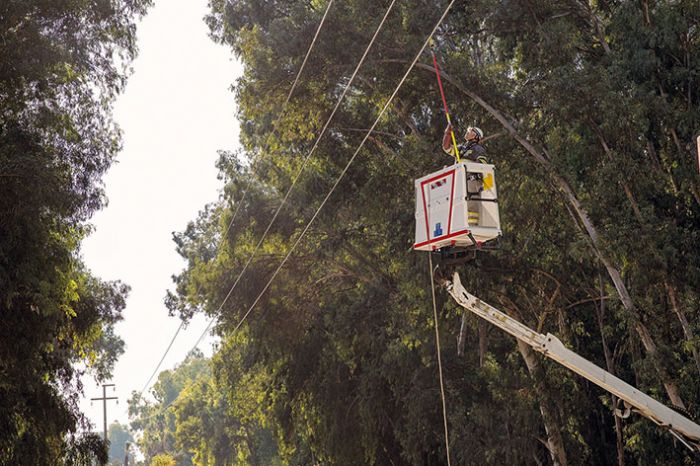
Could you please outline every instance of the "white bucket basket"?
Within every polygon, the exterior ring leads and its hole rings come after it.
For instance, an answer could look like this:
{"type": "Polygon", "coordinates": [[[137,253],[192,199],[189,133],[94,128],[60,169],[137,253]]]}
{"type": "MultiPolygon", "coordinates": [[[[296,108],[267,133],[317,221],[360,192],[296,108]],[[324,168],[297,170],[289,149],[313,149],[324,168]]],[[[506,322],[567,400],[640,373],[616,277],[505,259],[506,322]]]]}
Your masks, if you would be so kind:
{"type": "Polygon", "coordinates": [[[444,247],[464,247],[477,246],[494,239],[501,235],[494,165],[468,162],[462,162],[440,170],[415,181],[416,202],[415,215],[416,220],[414,249],[429,251],[440,249],[444,247]]]}

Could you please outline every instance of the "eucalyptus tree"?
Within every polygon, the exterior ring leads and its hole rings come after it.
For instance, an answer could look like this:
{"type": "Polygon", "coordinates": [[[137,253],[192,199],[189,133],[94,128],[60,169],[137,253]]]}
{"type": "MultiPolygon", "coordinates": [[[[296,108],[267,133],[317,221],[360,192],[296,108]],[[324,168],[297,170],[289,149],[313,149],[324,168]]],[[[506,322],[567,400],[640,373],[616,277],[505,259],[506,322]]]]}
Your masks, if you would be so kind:
{"type": "MultiPolygon", "coordinates": [[[[413,179],[448,163],[438,149],[444,122],[432,63],[427,55],[417,64],[392,106],[299,246],[266,292],[262,288],[296,240],[362,138],[447,2],[404,1],[390,17],[329,129],[237,287],[230,292],[313,143],[389,2],[351,1],[333,5],[295,93],[286,107],[285,97],[327,3],[240,1],[213,1],[209,24],[215,39],[229,46],[244,64],[244,75],[236,84],[242,130],[240,154],[223,153],[219,165],[225,185],[223,203],[210,206],[174,240],[188,263],[167,301],[172,311],[186,319],[198,311],[214,317],[231,359],[240,358],[251,373],[266,370],[265,412],[275,429],[283,458],[303,455],[331,464],[443,464],[445,457],[434,353],[427,258],[411,251],[414,216],[413,179]]],[[[498,171],[504,238],[500,251],[484,255],[464,269],[471,290],[539,330],[550,331],[600,365],[680,408],[694,409],[698,402],[697,280],[698,178],[692,169],[691,146],[698,121],[698,8],[695,2],[482,1],[458,2],[434,38],[452,111],[459,127],[477,123],[490,136],[486,144],[498,171]]],[[[680,464],[690,460],[666,435],[644,420],[619,422],[610,414],[616,400],[462,314],[439,293],[442,336],[454,342],[465,325],[464,354],[451,344],[444,353],[453,457],[463,464],[623,464],[630,461],[655,464],[680,464]]],[[[223,359],[217,377],[231,389],[242,368],[223,359]]]]}
{"type": "Polygon", "coordinates": [[[135,21],[145,13],[150,0],[92,1],[9,0],[0,4],[0,195],[0,316],[0,464],[87,464],[93,458],[106,462],[106,448],[98,437],[80,434],[89,428],[77,405],[82,389],[79,378],[86,368],[99,379],[107,378],[117,357],[123,350],[123,343],[113,332],[113,324],[119,320],[128,287],[118,282],[104,282],[92,276],[79,259],[79,242],[91,231],[87,221],[105,202],[101,178],[120,149],[120,133],[111,119],[111,106],[116,95],[124,88],[129,63],[136,53],[135,21]]]}

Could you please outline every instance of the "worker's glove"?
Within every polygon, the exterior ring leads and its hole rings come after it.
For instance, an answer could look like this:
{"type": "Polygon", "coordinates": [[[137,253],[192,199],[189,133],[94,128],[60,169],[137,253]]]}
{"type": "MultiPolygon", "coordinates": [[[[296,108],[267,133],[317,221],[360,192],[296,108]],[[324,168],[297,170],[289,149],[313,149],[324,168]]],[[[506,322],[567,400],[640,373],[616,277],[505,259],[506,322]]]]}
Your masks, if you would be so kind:
{"type": "Polygon", "coordinates": [[[450,126],[449,125],[444,134],[442,143],[443,149],[444,150],[449,150],[452,145],[450,126]]]}
{"type": "Polygon", "coordinates": [[[452,130],[452,126],[449,122],[445,129],[445,134],[450,134],[452,130]]]}

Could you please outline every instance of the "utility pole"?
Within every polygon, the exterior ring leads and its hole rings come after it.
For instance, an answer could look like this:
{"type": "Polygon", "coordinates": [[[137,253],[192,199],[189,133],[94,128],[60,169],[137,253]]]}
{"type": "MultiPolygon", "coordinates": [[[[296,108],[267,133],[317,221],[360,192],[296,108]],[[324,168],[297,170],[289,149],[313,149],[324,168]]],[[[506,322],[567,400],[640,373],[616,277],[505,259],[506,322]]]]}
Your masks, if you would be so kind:
{"type": "Polygon", "coordinates": [[[118,397],[107,397],[106,392],[106,387],[115,387],[115,384],[102,384],[103,392],[103,397],[99,398],[92,398],[91,401],[103,401],[103,412],[104,434],[104,440],[107,441],[107,400],[118,400],[118,397]]]}
{"type": "Polygon", "coordinates": [[[125,449],[124,466],[129,466],[129,451],[131,444],[128,442],[126,442],[125,445],[125,449]]]}

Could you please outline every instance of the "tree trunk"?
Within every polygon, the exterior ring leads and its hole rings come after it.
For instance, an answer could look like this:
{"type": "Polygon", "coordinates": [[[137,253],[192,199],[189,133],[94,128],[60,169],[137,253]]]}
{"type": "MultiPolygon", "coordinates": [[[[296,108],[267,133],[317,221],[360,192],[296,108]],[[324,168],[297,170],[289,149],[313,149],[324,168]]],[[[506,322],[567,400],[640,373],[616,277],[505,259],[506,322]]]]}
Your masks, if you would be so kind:
{"type": "Polygon", "coordinates": [[[591,0],[580,0],[578,4],[576,5],[583,16],[589,20],[593,34],[593,38],[602,46],[606,54],[610,54],[611,50],[609,45],[605,36],[605,28],[600,18],[596,15],[593,3],[591,0]]]}
{"type": "Polygon", "coordinates": [[[249,459],[251,466],[257,466],[261,464],[261,462],[258,456],[255,443],[253,440],[253,435],[247,427],[244,427],[245,435],[245,443],[248,448],[249,452],[249,459]]]}
{"type": "MultiPolygon", "coordinates": [[[[643,224],[643,218],[638,203],[634,197],[631,189],[625,180],[621,180],[620,182],[637,220],[641,224],[643,224]]],[[[590,123],[600,142],[609,161],[614,163],[614,160],[612,156],[611,150],[602,132],[596,123],[591,120],[590,123]]]]}
{"type": "Polygon", "coordinates": [[[554,465],[559,466],[567,466],[568,462],[560,427],[557,419],[553,401],[550,395],[549,387],[547,386],[544,371],[537,356],[532,348],[522,341],[517,340],[518,349],[525,362],[529,372],[534,382],[539,403],[540,410],[547,435],[547,445],[554,465]]]}
{"type": "Polygon", "coordinates": [[[483,319],[479,319],[478,322],[479,349],[479,367],[484,367],[485,355],[487,350],[488,342],[488,328],[489,324],[485,321],[483,319]]]}
{"type": "MultiPolygon", "coordinates": [[[[681,156],[687,152],[683,150],[681,143],[675,128],[671,127],[670,130],[674,143],[678,152],[679,156],[681,156]]],[[[691,180],[690,183],[690,191],[694,198],[697,203],[700,204],[700,194],[698,191],[697,183],[691,180]]],[[[693,163],[691,163],[692,168],[693,163]]]]}
{"type": "MultiPolygon", "coordinates": [[[[604,334],[604,323],[605,301],[602,297],[604,296],[603,283],[602,277],[599,276],[600,286],[600,295],[601,297],[600,303],[597,307],[597,317],[599,329],[601,337],[601,341],[605,358],[607,371],[614,375],[615,373],[615,368],[613,359],[604,334]]],[[[625,466],[623,441],[621,420],[618,416],[613,415],[615,423],[616,443],[618,466],[625,466]]],[[[611,394],[611,399],[613,408],[614,410],[617,403],[617,397],[611,394]]]]}
{"type": "Polygon", "coordinates": [[[699,373],[700,373],[700,355],[695,345],[694,334],[692,328],[685,315],[679,306],[676,291],[666,280],[664,283],[670,302],[671,307],[678,319],[680,323],[686,339],[689,343],[694,360],[699,373]]]}
{"type": "Polygon", "coordinates": [[[460,357],[464,355],[464,350],[466,338],[467,322],[467,313],[463,311],[462,315],[461,320],[460,330],[458,338],[457,347],[457,352],[460,357]]]}

